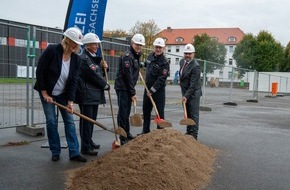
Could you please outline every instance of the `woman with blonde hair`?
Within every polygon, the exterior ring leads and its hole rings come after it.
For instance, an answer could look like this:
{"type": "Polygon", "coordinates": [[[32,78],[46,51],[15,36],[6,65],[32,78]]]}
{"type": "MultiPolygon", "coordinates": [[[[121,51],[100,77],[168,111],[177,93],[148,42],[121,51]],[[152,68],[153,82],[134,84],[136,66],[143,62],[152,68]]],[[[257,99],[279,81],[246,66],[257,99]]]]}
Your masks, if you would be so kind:
{"type": "Polygon", "coordinates": [[[60,44],[49,45],[45,50],[39,59],[36,74],[36,83],[34,87],[39,93],[40,98],[46,119],[46,123],[47,135],[51,153],[52,153],[51,161],[58,161],[60,157],[61,148],[59,135],[57,127],[57,123],[54,101],[68,107],[69,112],[63,109],[60,110],[64,123],[65,130],[65,134],[69,149],[69,154],[70,160],[82,162],[87,162],[86,158],[80,155],[78,139],[77,140],[76,130],[72,113],[73,113],[73,103],[77,86],[78,76],[81,60],[77,54],[80,49],[80,45],[82,45],[82,33],[78,28],[70,27],[64,33],[64,38],[60,44]]]}

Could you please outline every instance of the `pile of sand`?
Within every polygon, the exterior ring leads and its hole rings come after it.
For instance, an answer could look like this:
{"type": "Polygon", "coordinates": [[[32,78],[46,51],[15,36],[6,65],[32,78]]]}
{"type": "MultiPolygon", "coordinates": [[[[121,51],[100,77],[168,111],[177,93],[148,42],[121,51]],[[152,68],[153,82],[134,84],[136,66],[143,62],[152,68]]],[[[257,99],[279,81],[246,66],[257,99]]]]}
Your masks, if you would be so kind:
{"type": "Polygon", "coordinates": [[[106,154],[83,167],[70,171],[67,183],[67,189],[71,190],[90,189],[99,189],[104,190],[109,189],[120,190],[125,190],[148,189],[152,190],[157,189],[177,189],[190,190],[203,188],[209,181],[213,171],[212,167],[216,151],[201,144],[190,136],[184,135],[177,131],[172,129],[162,129],[153,131],[145,135],[139,136],[125,145],[106,154]]]}

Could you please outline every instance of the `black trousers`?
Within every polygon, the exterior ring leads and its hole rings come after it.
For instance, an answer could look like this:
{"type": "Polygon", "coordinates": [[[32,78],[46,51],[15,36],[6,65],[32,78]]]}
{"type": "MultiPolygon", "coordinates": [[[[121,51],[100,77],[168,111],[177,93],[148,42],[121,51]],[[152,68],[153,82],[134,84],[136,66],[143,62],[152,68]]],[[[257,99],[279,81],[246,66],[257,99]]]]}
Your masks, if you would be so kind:
{"type": "MultiPolygon", "coordinates": [[[[151,114],[153,107],[152,103],[147,95],[146,89],[144,92],[143,99],[143,120],[144,118],[143,125],[143,133],[147,133],[150,132],[151,114]]],[[[160,89],[151,95],[156,105],[159,115],[162,119],[166,119],[164,117],[165,99],[165,87],[161,89],[160,89]]],[[[160,128],[158,125],[157,128],[160,128]]]]}
{"type": "Polygon", "coordinates": [[[196,139],[197,139],[199,127],[199,114],[200,98],[192,98],[188,100],[187,99],[186,105],[188,118],[190,118],[194,120],[196,124],[197,125],[189,125],[188,124],[186,133],[191,135],[196,139]]]}
{"type": "MultiPolygon", "coordinates": [[[[80,126],[79,126],[81,141],[81,150],[83,151],[87,151],[90,149],[92,149],[91,145],[93,141],[92,142],[92,138],[93,132],[94,124],[81,118],[80,119],[80,126]]],[[[79,106],[81,113],[82,114],[94,120],[98,119],[97,118],[98,110],[99,105],[79,105],[79,106]]]]}
{"type": "Polygon", "coordinates": [[[129,132],[130,134],[130,124],[129,120],[131,111],[132,101],[132,100],[128,92],[129,91],[117,90],[116,91],[117,97],[119,110],[118,111],[117,120],[118,126],[122,127],[126,132],[128,136],[129,132]]]}

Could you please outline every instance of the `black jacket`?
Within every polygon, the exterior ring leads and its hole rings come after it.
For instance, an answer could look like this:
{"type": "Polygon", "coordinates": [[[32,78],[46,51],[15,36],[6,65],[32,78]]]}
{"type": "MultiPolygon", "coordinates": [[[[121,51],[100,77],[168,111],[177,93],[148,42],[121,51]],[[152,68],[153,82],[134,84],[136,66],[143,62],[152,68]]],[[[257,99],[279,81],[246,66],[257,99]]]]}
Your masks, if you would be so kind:
{"type": "Polygon", "coordinates": [[[132,47],[131,45],[129,50],[128,50],[120,57],[119,64],[116,76],[114,89],[119,90],[127,90],[130,96],[134,96],[136,93],[135,87],[138,80],[139,74],[139,64],[141,53],[137,54],[132,47]]]}
{"type": "Polygon", "coordinates": [[[185,62],[185,60],[184,58],[180,60],[180,69],[179,73],[180,79],[180,83],[182,94],[183,97],[184,95],[187,99],[194,98],[198,98],[202,95],[201,86],[201,82],[200,77],[201,73],[200,66],[196,60],[194,59],[189,62],[187,66],[182,73],[180,73],[181,69],[182,69],[185,62]]]}
{"type": "Polygon", "coordinates": [[[105,99],[104,90],[107,84],[107,82],[104,77],[104,72],[101,63],[102,58],[100,57],[92,57],[88,51],[84,50],[83,54],[81,55],[82,61],[80,69],[80,73],[78,82],[78,86],[76,94],[76,98],[75,102],[79,104],[93,105],[104,104],[106,103],[105,99]]]}
{"type": "Polygon", "coordinates": [[[169,70],[169,65],[168,61],[164,55],[165,54],[163,54],[156,56],[154,52],[153,52],[149,54],[147,59],[145,63],[146,69],[146,84],[151,93],[155,93],[159,89],[166,86],[166,81],[168,76],[169,70]]]}
{"type": "MultiPolygon", "coordinates": [[[[40,91],[47,90],[48,95],[52,96],[53,89],[56,84],[59,77],[61,73],[62,63],[63,49],[60,43],[56,45],[49,45],[40,57],[38,61],[38,65],[36,71],[36,78],[37,80],[34,86],[34,89],[40,92],[40,91]]],[[[65,88],[66,97],[68,98],[68,101],[74,101],[75,97],[75,93],[77,86],[78,77],[78,73],[81,61],[80,57],[75,54],[71,54],[70,67],[69,73],[65,88]]]]}

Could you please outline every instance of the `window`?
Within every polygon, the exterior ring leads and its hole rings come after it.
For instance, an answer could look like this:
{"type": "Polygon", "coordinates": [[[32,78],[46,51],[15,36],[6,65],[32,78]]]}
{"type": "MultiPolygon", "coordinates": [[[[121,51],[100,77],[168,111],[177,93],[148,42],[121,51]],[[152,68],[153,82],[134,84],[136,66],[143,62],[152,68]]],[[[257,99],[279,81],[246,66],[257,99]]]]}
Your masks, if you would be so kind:
{"type": "Polygon", "coordinates": [[[168,58],[168,62],[170,65],[171,61],[171,58],[168,58]]]}
{"type": "Polygon", "coordinates": [[[230,70],[228,73],[228,79],[231,79],[232,77],[232,72],[230,70]]]}
{"type": "Polygon", "coordinates": [[[236,38],[234,37],[229,37],[228,40],[230,42],[235,42],[236,40],[236,38]]]}
{"type": "Polygon", "coordinates": [[[175,65],[179,65],[179,58],[176,58],[175,61],[175,65]]]}
{"type": "Polygon", "coordinates": [[[223,71],[221,69],[219,72],[219,78],[222,79],[223,79],[223,71]]]}
{"type": "Polygon", "coordinates": [[[176,40],[176,42],[183,42],[184,39],[181,37],[177,37],[176,40]]]}
{"type": "Polygon", "coordinates": [[[218,38],[216,37],[211,37],[211,40],[214,41],[218,41],[218,38]]]}
{"type": "Polygon", "coordinates": [[[5,37],[0,37],[0,45],[7,45],[7,38],[5,37]]]}
{"type": "Polygon", "coordinates": [[[167,52],[171,52],[171,46],[168,46],[167,48],[167,52]]]}
{"type": "Polygon", "coordinates": [[[233,46],[229,46],[229,52],[232,53],[234,52],[234,47],[233,46]]]}
{"type": "Polygon", "coordinates": [[[233,65],[233,59],[229,59],[229,65],[233,65]]]}
{"type": "Polygon", "coordinates": [[[176,53],[180,52],[180,47],[178,46],[176,46],[176,53]]]}

